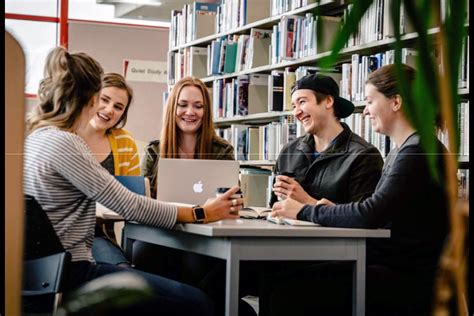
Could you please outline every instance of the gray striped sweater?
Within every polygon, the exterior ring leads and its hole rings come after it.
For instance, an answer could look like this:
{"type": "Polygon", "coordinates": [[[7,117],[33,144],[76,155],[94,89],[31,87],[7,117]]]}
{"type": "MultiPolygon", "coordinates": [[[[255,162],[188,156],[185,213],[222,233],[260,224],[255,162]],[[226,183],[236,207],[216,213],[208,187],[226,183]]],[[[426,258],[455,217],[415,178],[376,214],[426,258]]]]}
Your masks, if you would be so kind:
{"type": "Polygon", "coordinates": [[[177,206],[161,202],[141,196],[131,192],[123,186],[98,163],[93,156],[87,144],[77,135],[52,127],[44,127],[35,131],[26,138],[25,143],[24,174],[24,193],[33,196],[46,212],[53,225],[58,236],[66,250],[71,253],[73,261],[86,260],[94,262],[91,251],[94,234],[96,201],[122,215],[127,220],[136,221],[144,224],[168,228],[172,228],[176,222],[177,216],[177,206]]]}

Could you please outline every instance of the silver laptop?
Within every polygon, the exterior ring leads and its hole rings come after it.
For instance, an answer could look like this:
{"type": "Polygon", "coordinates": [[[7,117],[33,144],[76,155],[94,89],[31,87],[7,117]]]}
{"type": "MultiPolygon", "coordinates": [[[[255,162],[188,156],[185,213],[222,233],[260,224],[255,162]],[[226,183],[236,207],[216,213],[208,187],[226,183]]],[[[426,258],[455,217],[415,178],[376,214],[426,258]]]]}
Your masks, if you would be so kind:
{"type": "Polygon", "coordinates": [[[157,199],[161,201],[183,203],[197,205],[202,205],[208,198],[215,197],[217,188],[222,187],[230,187],[238,185],[239,181],[239,162],[230,160],[211,160],[189,159],[179,159],[161,158],[158,162],[157,187],[157,199]]]}

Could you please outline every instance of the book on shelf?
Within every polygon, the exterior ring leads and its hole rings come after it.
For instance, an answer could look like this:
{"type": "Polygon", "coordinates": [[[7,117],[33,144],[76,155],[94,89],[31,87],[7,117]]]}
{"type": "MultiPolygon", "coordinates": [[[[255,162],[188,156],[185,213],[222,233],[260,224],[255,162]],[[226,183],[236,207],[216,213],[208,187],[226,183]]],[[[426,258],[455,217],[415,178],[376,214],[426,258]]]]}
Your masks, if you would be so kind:
{"type": "Polygon", "coordinates": [[[269,81],[268,86],[269,91],[268,94],[268,112],[275,111],[283,111],[284,106],[283,105],[283,100],[284,78],[284,71],[278,70],[272,70],[270,75],[268,78],[269,81]]]}
{"type": "Polygon", "coordinates": [[[283,78],[283,110],[288,111],[288,110],[292,110],[291,99],[291,89],[294,85],[296,81],[296,77],[295,73],[292,68],[288,67],[286,67],[284,71],[283,78]]]}
{"type": "Polygon", "coordinates": [[[207,73],[207,57],[208,51],[206,47],[198,47],[192,46],[194,47],[190,47],[189,69],[189,75],[194,76],[200,78],[205,77],[207,73]]]}
{"type": "Polygon", "coordinates": [[[281,18],[280,24],[281,25],[280,29],[279,54],[281,60],[292,60],[296,58],[295,50],[297,45],[295,44],[296,38],[296,32],[295,25],[297,20],[303,18],[295,15],[286,15],[281,18]]]}
{"type": "Polygon", "coordinates": [[[245,160],[259,160],[259,152],[260,144],[259,127],[257,126],[248,126],[247,129],[247,156],[245,160]]]}
{"type": "Polygon", "coordinates": [[[214,34],[216,31],[216,25],[215,27],[218,4],[197,2],[194,2],[193,7],[192,22],[192,40],[196,40],[214,34]]]}
{"type": "Polygon", "coordinates": [[[208,70],[208,75],[216,75],[220,74],[220,61],[222,41],[221,39],[217,39],[211,42],[209,63],[208,70]]]}
{"type": "Polygon", "coordinates": [[[238,124],[232,124],[231,126],[232,144],[234,148],[234,155],[236,159],[237,160],[242,161],[247,160],[247,131],[248,125],[238,124]]]}
{"type": "MultiPolygon", "coordinates": [[[[416,49],[412,48],[402,48],[401,53],[401,55],[402,63],[406,64],[416,69],[417,67],[416,63],[416,59],[418,55],[418,51],[416,49]]],[[[381,65],[380,64],[377,68],[381,67],[381,65]]]]}
{"type": "Polygon", "coordinates": [[[225,47],[225,55],[224,62],[223,73],[231,73],[235,72],[236,63],[237,47],[237,42],[231,41],[227,41],[225,47]]]}
{"type": "Polygon", "coordinates": [[[325,52],[330,51],[332,43],[339,33],[341,29],[342,23],[340,17],[326,16],[315,16],[316,24],[319,29],[317,29],[316,44],[316,52],[317,54],[325,52]]]}
{"type": "Polygon", "coordinates": [[[246,3],[246,10],[243,11],[245,16],[244,21],[244,25],[261,20],[267,18],[271,16],[271,12],[270,8],[271,4],[270,1],[254,0],[240,0],[246,3]]]}
{"type": "Polygon", "coordinates": [[[245,63],[246,65],[246,69],[249,69],[270,64],[270,47],[272,34],[272,30],[260,29],[252,28],[250,34],[248,49],[247,59],[245,63]]]}
{"type": "Polygon", "coordinates": [[[169,35],[169,48],[173,48],[179,45],[178,31],[179,29],[179,21],[183,12],[180,10],[172,10],[171,13],[171,19],[169,35]]]}
{"type": "Polygon", "coordinates": [[[267,112],[268,106],[268,75],[264,74],[249,74],[248,95],[248,114],[254,114],[267,112]]]}
{"type": "Polygon", "coordinates": [[[247,63],[248,63],[247,59],[248,59],[250,36],[251,35],[243,34],[239,36],[238,41],[238,46],[236,56],[236,72],[239,72],[245,70],[249,68],[247,63]]]}
{"type": "Polygon", "coordinates": [[[236,99],[237,107],[237,115],[241,115],[243,116],[249,114],[249,98],[248,94],[249,90],[249,76],[247,75],[240,75],[242,76],[238,76],[235,80],[237,93],[236,92],[237,100],[236,99]]]}

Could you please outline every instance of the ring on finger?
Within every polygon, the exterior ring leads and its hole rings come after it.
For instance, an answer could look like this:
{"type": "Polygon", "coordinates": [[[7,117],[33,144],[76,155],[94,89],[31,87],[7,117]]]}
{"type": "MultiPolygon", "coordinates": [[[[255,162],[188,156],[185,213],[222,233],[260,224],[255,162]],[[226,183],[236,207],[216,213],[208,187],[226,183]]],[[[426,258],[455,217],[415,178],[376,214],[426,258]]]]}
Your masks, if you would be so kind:
{"type": "Polygon", "coordinates": [[[236,199],[232,199],[232,205],[235,206],[237,205],[237,200],[236,199]]]}

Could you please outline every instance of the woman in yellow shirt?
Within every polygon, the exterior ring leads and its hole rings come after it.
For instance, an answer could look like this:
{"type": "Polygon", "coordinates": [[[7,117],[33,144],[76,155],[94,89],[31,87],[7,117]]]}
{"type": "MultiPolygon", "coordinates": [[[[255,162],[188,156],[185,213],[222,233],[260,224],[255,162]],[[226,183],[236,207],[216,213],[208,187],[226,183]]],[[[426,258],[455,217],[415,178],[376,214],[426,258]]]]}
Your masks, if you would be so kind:
{"type": "MultiPolygon", "coordinates": [[[[98,101],[94,106],[95,114],[88,125],[78,130],[77,134],[86,141],[97,161],[114,176],[140,176],[140,161],[135,141],[131,134],[123,128],[126,123],[128,113],[133,96],[133,90],[126,82],[122,75],[115,73],[106,73],[102,79],[102,87],[98,101]]],[[[97,218],[96,233],[92,249],[93,258],[98,262],[126,266],[131,266],[117,243],[114,232],[114,221],[97,218]]]]}

